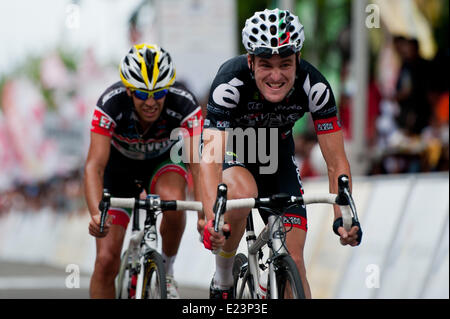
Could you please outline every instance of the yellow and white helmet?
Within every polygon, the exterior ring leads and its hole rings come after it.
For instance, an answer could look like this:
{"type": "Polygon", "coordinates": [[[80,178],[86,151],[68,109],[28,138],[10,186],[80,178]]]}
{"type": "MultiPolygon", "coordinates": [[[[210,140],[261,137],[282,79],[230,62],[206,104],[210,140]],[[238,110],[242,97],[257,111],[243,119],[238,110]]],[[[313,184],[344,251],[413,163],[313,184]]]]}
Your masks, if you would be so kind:
{"type": "Polygon", "coordinates": [[[157,45],[153,44],[138,44],[133,46],[128,53],[122,60],[119,68],[121,80],[126,87],[132,89],[137,89],[151,91],[167,88],[172,85],[175,80],[176,74],[175,68],[169,53],[157,45]]]}

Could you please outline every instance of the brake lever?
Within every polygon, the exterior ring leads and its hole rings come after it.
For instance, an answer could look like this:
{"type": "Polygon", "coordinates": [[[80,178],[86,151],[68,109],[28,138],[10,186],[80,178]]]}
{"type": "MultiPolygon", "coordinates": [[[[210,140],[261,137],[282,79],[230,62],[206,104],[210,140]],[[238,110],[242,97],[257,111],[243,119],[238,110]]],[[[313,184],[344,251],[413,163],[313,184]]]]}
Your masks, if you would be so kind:
{"type": "Polygon", "coordinates": [[[99,210],[101,211],[100,222],[100,233],[103,233],[104,229],[104,226],[106,221],[107,213],[110,207],[110,200],[111,196],[107,189],[104,189],[103,192],[102,199],[99,204],[99,210]]]}

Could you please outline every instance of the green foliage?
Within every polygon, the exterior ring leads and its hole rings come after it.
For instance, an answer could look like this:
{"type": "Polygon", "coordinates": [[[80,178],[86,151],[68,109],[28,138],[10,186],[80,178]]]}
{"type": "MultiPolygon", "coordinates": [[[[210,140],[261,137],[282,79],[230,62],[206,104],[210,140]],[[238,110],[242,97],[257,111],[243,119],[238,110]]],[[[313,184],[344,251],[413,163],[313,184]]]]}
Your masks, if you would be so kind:
{"type": "Polygon", "coordinates": [[[237,37],[239,48],[239,52],[242,54],[246,52],[241,40],[242,38],[241,34],[243,26],[244,27],[246,19],[250,17],[257,11],[262,11],[267,8],[271,6],[273,1],[269,0],[237,0],[237,37]]]}
{"type": "Polygon", "coordinates": [[[73,51],[69,51],[62,49],[64,48],[60,48],[57,50],[60,57],[66,68],[71,72],[76,72],[79,59],[77,54],[73,51]]]}

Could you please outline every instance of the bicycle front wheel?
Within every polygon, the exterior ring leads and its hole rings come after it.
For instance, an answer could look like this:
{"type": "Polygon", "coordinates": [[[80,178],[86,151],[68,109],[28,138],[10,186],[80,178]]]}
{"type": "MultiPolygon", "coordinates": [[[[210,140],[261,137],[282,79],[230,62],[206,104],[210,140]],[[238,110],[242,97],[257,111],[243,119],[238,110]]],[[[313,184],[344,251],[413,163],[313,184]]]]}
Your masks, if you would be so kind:
{"type": "Polygon", "coordinates": [[[240,253],[235,256],[233,267],[233,275],[234,279],[235,299],[256,299],[254,286],[253,282],[252,277],[249,270],[247,257],[244,254],[240,253]]]}
{"type": "Polygon", "coordinates": [[[122,254],[120,269],[116,279],[116,295],[117,299],[126,299],[131,298],[130,294],[131,276],[130,268],[131,268],[129,261],[127,250],[122,254]]]}
{"type": "Polygon", "coordinates": [[[144,274],[142,295],[142,299],[167,299],[167,294],[166,277],[164,265],[162,256],[156,251],[151,251],[145,256],[144,267],[144,274]]]}
{"type": "Polygon", "coordinates": [[[305,296],[300,276],[296,265],[291,256],[287,255],[283,255],[275,259],[274,262],[276,278],[276,282],[278,294],[278,299],[305,299],[305,296]]]}

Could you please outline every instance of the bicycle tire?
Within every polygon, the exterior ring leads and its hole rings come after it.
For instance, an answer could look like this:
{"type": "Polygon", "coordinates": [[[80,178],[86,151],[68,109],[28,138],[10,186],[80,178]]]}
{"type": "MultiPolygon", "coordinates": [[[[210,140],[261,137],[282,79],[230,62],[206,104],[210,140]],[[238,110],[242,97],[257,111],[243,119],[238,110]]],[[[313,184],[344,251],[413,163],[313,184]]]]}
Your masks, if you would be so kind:
{"type": "Polygon", "coordinates": [[[127,254],[127,250],[126,249],[122,255],[121,262],[118,275],[117,274],[116,281],[116,298],[119,299],[128,299],[130,298],[129,293],[129,286],[131,278],[130,267],[128,258],[124,258],[127,254]]]}
{"type": "Polygon", "coordinates": [[[144,259],[145,261],[143,266],[144,268],[144,274],[142,294],[142,299],[167,299],[167,295],[166,276],[164,264],[162,256],[156,251],[152,251],[146,254],[144,259]]]}
{"type": "Polygon", "coordinates": [[[233,267],[233,275],[234,281],[235,299],[256,299],[255,295],[255,291],[252,277],[249,270],[248,265],[248,259],[244,254],[240,253],[235,256],[233,267]]]}
{"type": "MultiPolygon", "coordinates": [[[[283,255],[274,259],[275,272],[276,276],[276,281],[279,299],[305,299],[304,291],[299,272],[295,263],[291,256],[287,255],[283,255]]],[[[269,290],[269,299],[270,297],[270,288],[269,290]]]]}

